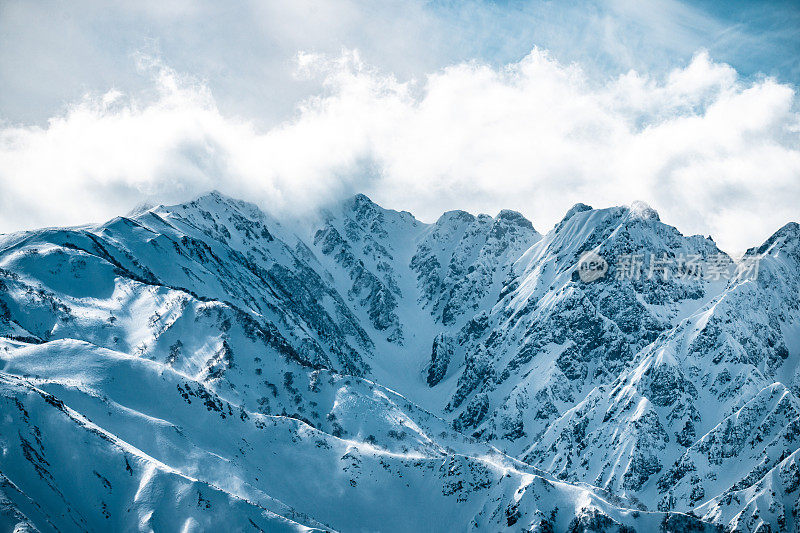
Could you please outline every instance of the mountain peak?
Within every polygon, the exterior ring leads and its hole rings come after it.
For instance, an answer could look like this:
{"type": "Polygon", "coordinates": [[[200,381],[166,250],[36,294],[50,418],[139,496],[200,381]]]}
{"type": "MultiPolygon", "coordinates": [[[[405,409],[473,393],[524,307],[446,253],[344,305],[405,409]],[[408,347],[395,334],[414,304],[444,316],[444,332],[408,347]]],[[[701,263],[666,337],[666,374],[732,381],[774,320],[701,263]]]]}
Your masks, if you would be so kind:
{"type": "Polygon", "coordinates": [[[256,204],[235,198],[227,195],[215,189],[203,194],[188,202],[171,206],[165,206],[169,210],[180,208],[186,209],[190,207],[200,208],[206,210],[222,209],[223,210],[235,210],[250,217],[262,218],[266,215],[263,210],[256,204]]]}
{"type": "Polygon", "coordinates": [[[461,210],[450,210],[442,214],[436,222],[437,225],[440,225],[457,221],[469,223],[477,219],[475,216],[465,211],[461,210]]]}
{"type": "Polygon", "coordinates": [[[378,205],[371,200],[368,196],[362,193],[357,193],[350,198],[350,202],[356,206],[371,205],[378,205]]]}
{"type": "Polygon", "coordinates": [[[660,221],[659,213],[644,201],[637,200],[637,201],[632,202],[628,208],[631,217],[640,220],[651,220],[660,221]]]}
{"type": "Polygon", "coordinates": [[[590,211],[594,208],[586,204],[579,202],[572,206],[566,213],[559,222],[555,225],[554,230],[558,230],[560,228],[571,218],[576,214],[581,212],[590,211]]]}
{"type": "Polygon", "coordinates": [[[584,203],[578,202],[571,207],[567,212],[563,218],[564,221],[572,216],[576,213],[580,212],[589,211],[593,209],[592,207],[584,203]]]}
{"type": "Polygon", "coordinates": [[[216,203],[237,201],[233,198],[225,195],[218,190],[214,189],[196,197],[193,201],[199,203],[206,203],[211,202],[216,203]]]}
{"type": "Polygon", "coordinates": [[[800,225],[796,222],[789,222],[779,229],[773,234],[760,246],[748,249],[745,255],[749,255],[762,254],[775,247],[782,247],[787,245],[792,245],[796,247],[800,242],[800,225]]]}
{"type": "Polygon", "coordinates": [[[495,218],[495,221],[519,226],[534,230],[533,226],[530,220],[529,220],[520,213],[516,211],[507,209],[502,209],[495,218]]]}
{"type": "Polygon", "coordinates": [[[338,204],[347,211],[365,213],[381,213],[385,214],[392,213],[396,213],[401,215],[405,218],[413,218],[413,215],[407,211],[397,211],[383,206],[374,201],[368,196],[362,193],[358,193],[348,197],[338,204]]]}
{"type": "Polygon", "coordinates": [[[126,217],[134,217],[142,214],[153,209],[158,205],[148,201],[144,201],[138,204],[127,213],[126,217]]]}

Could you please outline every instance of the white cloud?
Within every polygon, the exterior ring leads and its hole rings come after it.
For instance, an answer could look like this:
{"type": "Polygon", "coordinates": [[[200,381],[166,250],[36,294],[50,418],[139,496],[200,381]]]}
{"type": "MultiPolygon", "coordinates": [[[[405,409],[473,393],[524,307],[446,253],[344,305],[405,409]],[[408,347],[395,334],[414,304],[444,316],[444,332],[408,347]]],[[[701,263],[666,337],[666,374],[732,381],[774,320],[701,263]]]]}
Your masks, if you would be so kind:
{"type": "Polygon", "coordinates": [[[734,251],[758,243],[789,219],[800,220],[800,125],[794,89],[768,78],[744,82],[730,66],[713,62],[702,52],[683,68],[658,78],[634,72],[601,83],[587,76],[578,65],[561,65],[544,52],[536,49],[520,61],[497,69],[478,62],[460,63],[435,72],[416,82],[404,82],[369,67],[353,51],[336,58],[303,53],[299,59],[303,76],[321,76],[323,91],[302,103],[292,119],[264,131],[249,121],[222,113],[208,88],[157,63],[150,64],[158,97],[141,101],[115,92],[85,98],[43,127],[5,127],[0,133],[0,231],[107,219],[144,200],[178,201],[211,188],[256,201],[269,210],[306,209],[360,190],[387,206],[409,210],[429,221],[446,209],[460,208],[491,213],[506,207],[523,211],[541,231],[549,229],[575,201],[597,206],[618,205],[642,198],[661,211],[662,219],[684,231],[711,234],[725,247],[734,251]]]}

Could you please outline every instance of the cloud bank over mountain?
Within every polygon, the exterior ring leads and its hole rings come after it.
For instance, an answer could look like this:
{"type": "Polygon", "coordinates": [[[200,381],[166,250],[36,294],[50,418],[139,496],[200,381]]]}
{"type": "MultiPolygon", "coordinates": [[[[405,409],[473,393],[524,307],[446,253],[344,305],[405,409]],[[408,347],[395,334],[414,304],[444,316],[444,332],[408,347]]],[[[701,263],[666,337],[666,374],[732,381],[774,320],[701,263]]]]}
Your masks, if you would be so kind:
{"type": "Polygon", "coordinates": [[[0,133],[0,231],[101,220],[146,201],[179,201],[212,188],[252,199],[268,211],[304,210],[361,190],[390,207],[410,210],[429,220],[453,206],[492,213],[506,207],[524,212],[538,227],[549,228],[572,203],[588,200],[602,206],[644,199],[688,231],[713,235],[723,247],[736,251],[754,244],[800,213],[800,122],[795,88],[767,77],[744,79],[734,69],[699,52],[688,64],[661,77],[634,71],[607,80],[588,75],[579,64],[562,64],[545,51],[536,48],[519,61],[498,67],[477,61],[461,62],[409,81],[364,63],[357,50],[344,50],[340,56],[298,53],[295,76],[320,83],[323,90],[299,103],[293,117],[266,129],[248,118],[224,112],[205,82],[176,71],[153,56],[137,55],[138,67],[153,81],[150,91],[130,95],[116,90],[87,95],[43,126],[5,125],[0,133]]]}

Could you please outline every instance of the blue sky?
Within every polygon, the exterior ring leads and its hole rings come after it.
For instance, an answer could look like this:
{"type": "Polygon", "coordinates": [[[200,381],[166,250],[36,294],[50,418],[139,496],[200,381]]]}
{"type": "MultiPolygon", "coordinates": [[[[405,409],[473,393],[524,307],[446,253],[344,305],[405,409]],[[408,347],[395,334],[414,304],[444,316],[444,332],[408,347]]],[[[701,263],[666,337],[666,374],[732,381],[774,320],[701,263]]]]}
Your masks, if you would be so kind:
{"type": "Polygon", "coordinates": [[[729,1],[707,0],[689,2],[667,1],[644,2],[611,0],[607,2],[590,1],[570,2],[535,1],[467,2],[435,2],[430,6],[444,18],[458,20],[467,30],[463,49],[466,55],[477,55],[494,61],[507,62],[516,60],[535,45],[548,49],[562,61],[577,61],[601,73],[614,73],[631,68],[642,69],[667,69],[685,62],[699,49],[707,49],[716,60],[729,63],[745,76],[766,74],[797,85],[800,77],[800,2],[783,0],[773,2],[734,0],[729,1]]]}
{"type": "Polygon", "coordinates": [[[0,117],[13,122],[42,122],[88,91],[104,91],[112,87],[125,92],[146,90],[149,80],[138,70],[132,54],[142,52],[160,55],[171,67],[205,80],[223,107],[270,123],[285,118],[299,100],[319,89],[293,78],[293,57],[299,51],[337,53],[341,48],[358,49],[367,62],[404,78],[421,75],[460,61],[478,60],[496,64],[517,62],[535,46],[548,50],[562,63],[578,62],[590,75],[600,78],[633,69],[657,74],[687,63],[698,50],[707,49],[714,60],[730,64],[743,76],[769,75],[796,86],[800,80],[800,2],[710,1],[681,2],[676,0],[544,1],[402,1],[370,2],[358,0],[275,2],[114,2],[45,0],[38,2],[6,0],[0,8],[0,117]]]}
{"type": "Polygon", "coordinates": [[[275,213],[298,214],[353,192],[365,192],[386,206],[410,210],[427,221],[454,207],[493,214],[503,207],[520,210],[544,232],[575,202],[606,206],[645,200],[661,211],[662,219],[689,233],[711,234],[732,252],[758,243],[789,220],[800,220],[800,124],[797,89],[800,78],[800,5],[796,2],[625,0],[562,2],[296,0],[289,2],[156,0],[124,1],[3,0],[0,4],[0,231],[97,221],[122,213],[141,202],[177,202],[212,188],[253,200],[275,213]]]}

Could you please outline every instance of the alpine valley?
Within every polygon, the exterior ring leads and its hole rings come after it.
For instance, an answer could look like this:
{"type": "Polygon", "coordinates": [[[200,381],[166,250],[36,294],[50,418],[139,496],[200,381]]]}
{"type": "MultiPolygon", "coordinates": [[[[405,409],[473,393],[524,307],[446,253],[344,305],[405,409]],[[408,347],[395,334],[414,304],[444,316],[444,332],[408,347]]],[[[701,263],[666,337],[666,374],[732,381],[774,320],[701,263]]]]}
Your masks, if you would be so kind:
{"type": "Polygon", "coordinates": [[[277,220],[253,205],[212,192],[186,204],[141,209],[103,224],[0,235],[0,531],[605,531],[690,531],[799,532],[800,524],[800,225],[791,222],[734,262],[708,237],[682,235],[643,203],[597,210],[579,203],[543,236],[519,213],[504,210],[494,217],[452,210],[430,225],[407,213],[383,209],[362,194],[307,215],[277,220]],[[758,276],[620,276],[616,266],[629,255],[721,259],[734,270],[743,261],[758,260],[758,276]],[[583,281],[576,268],[588,250],[608,261],[608,273],[594,281],[583,281]]]}

